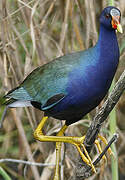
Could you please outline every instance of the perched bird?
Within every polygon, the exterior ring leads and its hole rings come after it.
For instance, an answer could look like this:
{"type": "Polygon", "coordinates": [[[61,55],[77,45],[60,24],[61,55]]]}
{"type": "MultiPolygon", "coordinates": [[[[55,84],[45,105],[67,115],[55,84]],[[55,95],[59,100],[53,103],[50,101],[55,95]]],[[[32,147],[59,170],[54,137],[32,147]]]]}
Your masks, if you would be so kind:
{"type": "MultiPolygon", "coordinates": [[[[63,142],[74,144],[77,148],[80,154],[84,160],[94,168],[89,158],[84,159],[84,155],[80,147],[81,145],[83,149],[83,143],[84,137],[63,137],[64,132],[69,125],[79,120],[93,109],[99,105],[99,104],[105,96],[109,89],[118,66],[119,58],[119,49],[116,34],[116,30],[122,33],[122,28],[120,24],[121,15],[120,10],[115,7],[110,6],[105,8],[102,12],[100,16],[100,31],[99,38],[95,46],[86,50],[73,53],[57,58],[50,62],[33,70],[19,86],[12,90],[8,92],[5,96],[6,100],[5,104],[9,107],[17,107],[32,106],[40,110],[45,112],[45,116],[38,126],[34,134],[35,138],[41,141],[52,141],[57,142],[56,145],[58,147],[63,142]],[[42,128],[46,121],[47,117],[53,117],[60,120],[66,120],[65,124],[56,136],[44,136],[42,132],[42,128]]],[[[56,160],[56,164],[58,164],[60,160],[56,160]]],[[[58,175],[56,171],[55,180],[58,175]]],[[[56,151],[60,151],[59,147],[56,151]]],[[[56,167],[57,170],[60,167],[56,167]]]]}

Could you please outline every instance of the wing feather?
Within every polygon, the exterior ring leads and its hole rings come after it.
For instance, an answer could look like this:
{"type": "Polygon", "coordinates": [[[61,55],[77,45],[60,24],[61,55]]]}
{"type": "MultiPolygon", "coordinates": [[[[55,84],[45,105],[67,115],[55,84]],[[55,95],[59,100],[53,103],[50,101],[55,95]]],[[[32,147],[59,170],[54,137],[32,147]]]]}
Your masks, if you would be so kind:
{"type": "Polygon", "coordinates": [[[13,90],[12,90],[5,96],[6,98],[18,100],[23,101],[27,101],[36,102],[40,104],[41,104],[43,110],[50,108],[56,104],[64,98],[67,94],[67,86],[69,79],[69,74],[75,66],[76,68],[77,66],[82,53],[78,52],[72,55],[73,54],[71,54],[58,58],[52,61],[51,62],[37,68],[31,72],[21,84],[21,85],[13,90]],[[50,102],[51,99],[51,104],[50,102]]]}

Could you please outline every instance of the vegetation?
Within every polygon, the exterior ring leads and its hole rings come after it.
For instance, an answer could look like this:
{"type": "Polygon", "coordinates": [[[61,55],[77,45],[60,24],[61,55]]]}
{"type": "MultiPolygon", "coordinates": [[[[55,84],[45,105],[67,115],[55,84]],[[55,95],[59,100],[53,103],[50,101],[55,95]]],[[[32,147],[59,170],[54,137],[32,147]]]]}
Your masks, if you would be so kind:
{"type": "MultiPolygon", "coordinates": [[[[0,96],[4,95],[7,92],[18,85],[34,68],[50,61],[56,57],[71,52],[85,49],[94,45],[98,39],[99,25],[99,15],[103,8],[113,4],[121,10],[122,15],[122,19],[121,23],[124,31],[125,23],[125,1],[123,0],[73,0],[16,0],[1,0],[0,7],[0,96]]],[[[32,108],[18,108],[8,110],[2,129],[0,129],[0,179],[11,180],[23,179],[34,180],[51,180],[54,172],[55,154],[55,143],[41,143],[36,141],[33,137],[33,132],[44,113],[32,108]],[[37,166],[26,165],[24,161],[37,162],[37,166]]],[[[115,131],[120,135],[116,146],[117,154],[115,154],[116,158],[118,161],[118,172],[117,169],[117,164],[113,164],[111,169],[111,159],[107,154],[108,163],[104,164],[102,160],[98,167],[98,173],[88,179],[101,180],[110,179],[115,180],[119,179],[120,180],[125,179],[125,137],[124,139],[125,133],[125,94],[123,94],[115,110],[110,116],[110,121],[107,120],[101,132],[101,134],[108,138],[115,131]],[[113,123],[117,120],[117,124],[113,123]]],[[[73,146],[66,144],[62,152],[61,180],[67,180],[72,174],[76,163],[75,163],[79,155],[73,146]]],[[[66,135],[81,136],[85,133],[95,112],[95,110],[75,125],[71,125],[66,132],[66,135]]],[[[115,81],[117,80],[122,72],[125,68],[125,31],[122,35],[118,33],[118,37],[121,55],[119,67],[116,74],[115,81]]],[[[48,123],[44,129],[44,132],[50,135],[55,135],[61,126],[61,122],[51,118],[49,118],[48,123]]],[[[94,159],[97,155],[96,147],[91,155],[94,159]]],[[[0,106],[0,120],[5,107],[0,106]]]]}

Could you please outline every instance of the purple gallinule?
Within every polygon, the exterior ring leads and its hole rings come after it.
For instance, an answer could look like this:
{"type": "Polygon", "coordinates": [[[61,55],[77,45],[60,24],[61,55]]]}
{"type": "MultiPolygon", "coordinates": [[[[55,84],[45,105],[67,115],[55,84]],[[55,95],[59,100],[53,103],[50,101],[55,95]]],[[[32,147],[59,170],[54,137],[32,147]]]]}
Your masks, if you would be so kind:
{"type": "Polygon", "coordinates": [[[83,160],[92,167],[93,171],[95,171],[94,167],[91,160],[86,152],[86,156],[82,153],[81,147],[85,151],[83,143],[85,136],[81,137],[64,137],[63,134],[69,125],[79,120],[93,109],[98,106],[108,91],[110,87],[118,65],[119,59],[119,49],[116,34],[116,30],[122,33],[122,28],[120,24],[121,15],[120,10],[115,7],[110,6],[105,8],[102,12],[100,16],[100,31],[99,38],[95,46],[86,50],[73,53],[57,58],[50,62],[33,70],[19,86],[12,90],[7,93],[4,97],[6,99],[5,103],[7,107],[17,107],[32,106],[40,110],[45,112],[45,115],[40,123],[34,132],[34,136],[37,140],[42,141],[51,141],[56,142],[57,157],[56,164],[56,169],[54,179],[59,179],[59,163],[61,144],[62,142],[69,143],[75,145],[79,152],[83,160]],[[42,129],[48,117],[53,117],[60,120],[66,120],[64,125],[56,136],[47,136],[42,134],[42,129]]]}

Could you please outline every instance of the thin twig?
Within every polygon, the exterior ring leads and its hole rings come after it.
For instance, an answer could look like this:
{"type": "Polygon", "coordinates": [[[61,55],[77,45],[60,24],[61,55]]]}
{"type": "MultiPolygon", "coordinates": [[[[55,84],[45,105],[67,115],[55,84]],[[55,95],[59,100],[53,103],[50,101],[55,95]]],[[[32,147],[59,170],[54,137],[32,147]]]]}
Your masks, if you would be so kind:
{"type": "Polygon", "coordinates": [[[55,164],[49,163],[38,163],[30,161],[21,160],[17,159],[6,158],[4,159],[0,159],[0,163],[7,162],[19,163],[29,165],[37,166],[41,167],[50,166],[55,166],[55,164]]]}
{"type": "Polygon", "coordinates": [[[3,112],[2,117],[0,123],[0,128],[2,128],[5,117],[7,113],[8,107],[6,106],[3,112]]]}
{"type": "Polygon", "coordinates": [[[42,29],[44,24],[45,24],[46,20],[52,11],[56,2],[56,0],[54,0],[51,4],[47,12],[42,21],[40,25],[41,30],[42,29]]]}
{"type": "Polygon", "coordinates": [[[62,50],[64,43],[66,35],[68,24],[68,17],[70,4],[70,0],[67,0],[66,3],[65,12],[64,21],[62,25],[62,28],[60,36],[60,46],[62,50]]]}

